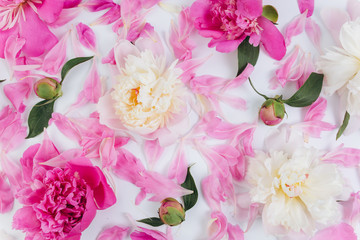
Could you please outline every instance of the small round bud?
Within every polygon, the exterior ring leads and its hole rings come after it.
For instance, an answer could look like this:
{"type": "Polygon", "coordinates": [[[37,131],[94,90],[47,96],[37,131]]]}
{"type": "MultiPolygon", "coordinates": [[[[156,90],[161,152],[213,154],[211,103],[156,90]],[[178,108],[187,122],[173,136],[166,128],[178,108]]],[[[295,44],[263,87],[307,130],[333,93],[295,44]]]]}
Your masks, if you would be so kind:
{"type": "Polygon", "coordinates": [[[56,80],[48,77],[44,78],[43,78],[37,81],[34,86],[34,90],[37,96],[44,99],[50,100],[62,95],[61,86],[56,80]]]}
{"type": "Polygon", "coordinates": [[[185,212],[183,207],[176,199],[172,198],[166,198],[161,202],[162,204],[160,208],[159,209],[159,216],[162,222],[170,226],[175,226],[181,224],[185,219],[185,212]]]}
{"type": "Polygon", "coordinates": [[[259,115],[261,119],[266,125],[273,126],[279,124],[282,120],[284,118],[285,110],[284,104],[275,99],[267,99],[263,104],[259,112],[259,115]]]}

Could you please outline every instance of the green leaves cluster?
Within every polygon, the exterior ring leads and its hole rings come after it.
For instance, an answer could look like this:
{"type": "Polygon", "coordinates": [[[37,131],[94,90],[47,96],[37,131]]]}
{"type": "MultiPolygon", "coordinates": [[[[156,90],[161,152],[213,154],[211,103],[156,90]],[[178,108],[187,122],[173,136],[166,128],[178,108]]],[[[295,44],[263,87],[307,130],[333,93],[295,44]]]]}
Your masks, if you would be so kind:
{"type": "MultiPolygon", "coordinates": [[[[26,139],[32,138],[38,135],[43,132],[44,128],[48,127],[48,123],[51,118],[53,111],[55,101],[60,97],[60,96],[50,100],[44,100],[39,102],[34,106],[30,112],[28,120],[29,133],[26,139]]],[[[74,67],[93,58],[93,56],[89,57],[81,57],[72,59],[65,63],[61,71],[61,80],[60,85],[62,84],[68,72],[74,67]]]]}
{"type": "MultiPolygon", "coordinates": [[[[180,185],[184,188],[193,191],[193,193],[188,195],[183,196],[184,210],[187,211],[191,209],[196,203],[198,199],[198,191],[194,180],[191,174],[190,170],[191,166],[187,168],[187,173],[185,181],[180,185]]],[[[156,227],[160,226],[164,224],[160,218],[158,217],[150,217],[152,218],[147,218],[136,221],[140,222],[156,227]]]]}

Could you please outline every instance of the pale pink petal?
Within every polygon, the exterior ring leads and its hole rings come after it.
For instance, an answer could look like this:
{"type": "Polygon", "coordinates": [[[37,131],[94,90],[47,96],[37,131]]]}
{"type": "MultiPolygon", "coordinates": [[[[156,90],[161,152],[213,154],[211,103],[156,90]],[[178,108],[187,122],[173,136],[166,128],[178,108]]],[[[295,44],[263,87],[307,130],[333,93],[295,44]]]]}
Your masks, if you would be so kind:
{"type": "Polygon", "coordinates": [[[177,151],[175,158],[172,161],[169,168],[168,173],[168,178],[171,179],[176,179],[179,184],[183,183],[185,180],[187,172],[187,165],[185,157],[185,153],[182,144],[181,144],[177,151]]]}
{"type": "Polygon", "coordinates": [[[319,26],[313,19],[309,18],[307,18],[305,26],[305,30],[310,39],[318,51],[321,52],[321,30],[319,26]]]}
{"type": "Polygon", "coordinates": [[[289,79],[291,71],[292,73],[293,66],[295,62],[298,57],[300,48],[298,47],[296,47],[284,60],[279,63],[280,64],[280,68],[276,70],[275,75],[276,73],[276,79],[280,84],[283,88],[289,79]]]}
{"type": "Polygon", "coordinates": [[[98,103],[99,100],[102,94],[102,88],[100,76],[99,76],[97,68],[96,60],[94,60],[88,76],[87,77],[84,84],[84,89],[79,93],[77,101],[71,106],[74,108],[79,107],[85,104],[90,103],[98,103]]]}
{"type": "Polygon", "coordinates": [[[208,176],[201,182],[201,184],[202,192],[207,203],[212,211],[221,211],[221,202],[225,202],[226,200],[226,195],[222,186],[218,178],[213,174],[208,176]]]}
{"type": "Polygon", "coordinates": [[[72,149],[68,150],[59,154],[59,155],[52,158],[44,162],[39,163],[40,165],[45,166],[55,167],[64,168],[69,160],[79,158],[83,156],[82,151],[79,149],[72,149]]]}
{"type": "Polygon", "coordinates": [[[46,161],[59,155],[60,154],[59,152],[51,140],[50,140],[48,135],[46,131],[44,131],[44,135],[43,140],[40,147],[36,153],[36,154],[34,157],[34,163],[38,164],[46,161]]]}
{"type": "Polygon", "coordinates": [[[154,166],[159,158],[160,158],[164,150],[165,149],[161,147],[158,140],[157,139],[155,140],[149,140],[145,141],[144,149],[146,158],[150,166],[154,166]]]}
{"type": "Polygon", "coordinates": [[[338,239],[354,240],[358,239],[354,231],[353,227],[345,223],[340,223],[340,224],[324,229],[316,233],[316,235],[310,240],[340,240],[338,239]]]}
{"type": "Polygon", "coordinates": [[[11,211],[11,210],[13,207],[14,202],[14,198],[13,193],[8,183],[6,182],[5,175],[4,173],[0,172],[0,213],[5,213],[11,211]]]}
{"type": "Polygon", "coordinates": [[[355,0],[348,0],[347,3],[347,11],[349,14],[352,21],[353,19],[353,21],[357,19],[360,15],[360,5],[359,1],[355,0]]]}
{"type": "Polygon", "coordinates": [[[266,18],[262,16],[261,16],[257,19],[259,26],[263,28],[263,31],[261,31],[261,42],[269,56],[274,59],[279,61],[280,60],[285,56],[286,52],[286,48],[284,38],[283,36],[277,28],[271,21],[266,18]]]}
{"type": "Polygon", "coordinates": [[[223,102],[236,109],[243,110],[247,109],[246,108],[246,100],[242,99],[244,98],[230,96],[226,94],[221,94],[223,95],[219,95],[219,100],[223,102]]]}
{"type": "Polygon", "coordinates": [[[246,166],[247,160],[246,162],[245,154],[240,154],[235,165],[231,166],[230,165],[230,170],[231,174],[234,179],[234,180],[241,181],[245,178],[246,170],[246,166]]]}
{"type": "Polygon", "coordinates": [[[87,48],[91,50],[95,50],[96,46],[96,37],[94,31],[88,26],[82,23],[78,23],[80,24],[76,25],[77,35],[78,33],[78,38],[81,44],[87,48]]]}
{"type": "Polygon", "coordinates": [[[229,223],[228,222],[227,230],[228,236],[228,240],[244,240],[244,233],[242,229],[241,229],[239,225],[233,225],[229,223]]]}
{"type": "Polygon", "coordinates": [[[63,115],[55,112],[55,113],[52,114],[52,117],[49,123],[50,126],[53,122],[57,127],[63,134],[69,138],[74,140],[78,142],[80,142],[82,137],[81,138],[81,134],[78,130],[75,124],[66,117],[63,115]]]}
{"type": "Polygon", "coordinates": [[[343,24],[351,19],[350,18],[348,14],[348,13],[343,10],[335,8],[327,8],[322,10],[320,14],[322,19],[322,20],[327,28],[330,32],[333,38],[339,47],[341,44],[339,38],[340,34],[340,30],[343,24]]]}
{"type": "Polygon", "coordinates": [[[249,63],[248,63],[246,67],[240,75],[239,75],[235,78],[229,81],[223,89],[226,90],[235,88],[242,85],[245,81],[246,82],[253,71],[254,70],[254,66],[249,63]]]}
{"type": "Polygon", "coordinates": [[[316,71],[313,60],[310,53],[307,53],[302,56],[299,62],[300,67],[299,74],[300,72],[302,73],[300,77],[298,78],[297,79],[297,87],[300,88],[306,81],[310,75],[311,73],[316,71]]]}
{"type": "Polygon", "coordinates": [[[311,120],[322,120],[323,116],[324,117],[327,106],[327,101],[325,98],[321,97],[320,97],[312,104],[311,105],[306,113],[304,120],[306,121],[311,120]]]}
{"type": "Polygon", "coordinates": [[[54,28],[60,27],[66,24],[75,18],[81,13],[82,9],[81,8],[78,8],[74,9],[63,9],[60,14],[58,18],[55,22],[47,24],[50,26],[54,28]]]}
{"type": "Polygon", "coordinates": [[[114,54],[116,63],[119,70],[123,68],[126,60],[126,57],[129,55],[139,56],[140,54],[140,52],[130,41],[126,40],[119,40],[116,44],[114,48],[114,54]]]}
{"type": "Polygon", "coordinates": [[[222,212],[214,212],[211,214],[211,218],[214,219],[213,223],[210,225],[209,230],[210,236],[209,240],[220,240],[224,237],[227,232],[227,220],[225,216],[222,212]]]}
{"type": "Polygon", "coordinates": [[[254,222],[260,211],[260,205],[257,203],[252,203],[249,207],[248,220],[247,227],[245,232],[246,232],[250,229],[254,222]]]}
{"type": "Polygon", "coordinates": [[[147,23],[146,23],[144,27],[142,28],[140,33],[136,40],[135,44],[137,48],[141,51],[149,50],[156,56],[164,56],[165,51],[160,38],[158,34],[154,31],[154,27],[147,23]]]}
{"type": "Polygon", "coordinates": [[[147,9],[152,7],[159,2],[161,1],[159,0],[140,0],[140,1],[142,5],[142,7],[147,9]]]}
{"type": "Polygon", "coordinates": [[[114,49],[111,49],[108,54],[108,55],[102,58],[102,62],[103,64],[108,63],[113,65],[117,65],[116,64],[114,53],[114,49]]]}
{"type": "Polygon", "coordinates": [[[326,154],[322,157],[322,160],[329,163],[334,163],[343,166],[347,167],[351,167],[358,166],[360,163],[360,151],[359,149],[351,148],[344,148],[342,143],[341,145],[334,150],[326,154]]]}
{"type": "Polygon", "coordinates": [[[52,23],[56,21],[59,17],[64,5],[64,0],[59,0],[55,1],[51,0],[43,0],[41,5],[37,7],[37,12],[40,18],[46,22],[48,23],[52,23]]]}
{"type": "Polygon", "coordinates": [[[341,202],[341,204],[343,207],[343,218],[347,223],[352,224],[357,224],[360,219],[360,192],[356,192],[358,193],[351,193],[351,195],[349,199],[347,201],[341,202]]]}
{"type": "Polygon", "coordinates": [[[100,123],[105,125],[113,129],[122,130],[126,129],[121,122],[121,121],[117,115],[116,116],[114,109],[110,106],[114,106],[113,100],[110,93],[108,93],[99,99],[97,106],[97,111],[99,112],[100,118],[100,123]]]}
{"type": "Polygon", "coordinates": [[[113,7],[115,5],[116,5],[113,0],[90,0],[86,2],[85,5],[89,10],[89,11],[94,12],[104,10],[113,7]]]}
{"type": "Polygon", "coordinates": [[[54,34],[50,32],[47,26],[38,16],[32,9],[31,7],[24,7],[24,13],[26,17],[26,21],[21,17],[19,20],[19,35],[27,40],[22,50],[27,56],[32,56],[36,57],[50,50],[58,41],[54,34]]]}
{"type": "Polygon", "coordinates": [[[99,149],[100,159],[102,163],[103,168],[106,168],[111,166],[115,164],[117,156],[117,154],[114,146],[115,144],[115,138],[113,137],[107,137],[109,138],[104,138],[101,143],[99,149]]]}
{"type": "Polygon", "coordinates": [[[45,56],[42,68],[44,71],[54,75],[59,73],[66,60],[66,51],[67,41],[69,34],[67,33],[51,50],[47,52],[45,56]]]}
{"type": "Polygon", "coordinates": [[[4,86],[3,91],[6,96],[10,101],[16,110],[21,113],[25,111],[25,106],[23,103],[24,100],[28,98],[33,89],[33,84],[34,80],[32,78],[28,78],[21,81],[15,83],[11,83],[4,86]]]}
{"type": "Polygon", "coordinates": [[[125,227],[113,226],[115,227],[108,228],[102,231],[97,238],[97,240],[124,240],[127,235],[129,231],[129,227],[125,227]]]}
{"type": "Polygon", "coordinates": [[[336,126],[326,122],[317,120],[315,121],[305,121],[301,123],[293,125],[292,126],[292,127],[297,128],[301,128],[305,135],[316,138],[320,138],[323,131],[330,131],[336,128],[336,126]]]}
{"type": "Polygon", "coordinates": [[[297,0],[300,12],[301,13],[303,13],[307,11],[307,17],[308,17],[312,16],[314,9],[314,0],[297,0]]]}
{"type": "Polygon", "coordinates": [[[199,59],[193,59],[187,60],[177,64],[176,66],[183,70],[183,72],[181,76],[181,79],[184,84],[187,84],[195,75],[195,70],[199,67],[211,57],[209,55],[207,58],[199,59]]]}
{"type": "Polygon", "coordinates": [[[306,18],[306,13],[304,12],[293,19],[286,27],[284,32],[286,33],[284,35],[286,46],[290,45],[292,37],[296,36],[302,33],[304,30],[307,17],[306,18]]]}
{"type": "Polygon", "coordinates": [[[0,31],[0,56],[1,58],[5,58],[6,44],[7,41],[9,37],[14,36],[16,36],[18,33],[18,27],[16,24],[14,27],[4,31],[0,31]]]}
{"type": "Polygon", "coordinates": [[[133,231],[130,235],[130,238],[133,240],[171,240],[169,239],[168,239],[167,235],[161,232],[154,230],[153,230],[142,228],[140,226],[139,230],[137,230],[133,231]]]}
{"type": "Polygon", "coordinates": [[[16,61],[20,54],[21,49],[22,49],[25,44],[26,40],[23,38],[19,38],[19,37],[15,35],[12,35],[7,38],[4,50],[4,57],[7,61],[10,66],[11,70],[15,64],[16,66],[16,61]]]}

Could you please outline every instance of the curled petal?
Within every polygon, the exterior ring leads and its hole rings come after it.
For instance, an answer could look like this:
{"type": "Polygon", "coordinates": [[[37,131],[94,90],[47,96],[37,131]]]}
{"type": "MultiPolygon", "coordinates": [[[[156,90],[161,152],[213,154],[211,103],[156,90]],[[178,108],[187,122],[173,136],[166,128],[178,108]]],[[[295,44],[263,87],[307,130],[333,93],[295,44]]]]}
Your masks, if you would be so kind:
{"type": "Polygon", "coordinates": [[[76,27],[77,32],[80,43],[87,48],[91,50],[95,50],[96,46],[96,38],[95,34],[92,29],[88,26],[82,23],[79,23],[76,27]]]}

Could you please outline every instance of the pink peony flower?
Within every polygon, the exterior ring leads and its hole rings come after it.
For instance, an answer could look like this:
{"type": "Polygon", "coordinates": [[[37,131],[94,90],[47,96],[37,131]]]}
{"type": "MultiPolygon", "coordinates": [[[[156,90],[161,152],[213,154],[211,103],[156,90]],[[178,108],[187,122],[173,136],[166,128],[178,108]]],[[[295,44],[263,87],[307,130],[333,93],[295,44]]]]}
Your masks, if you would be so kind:
{"type": "Polygon", "coordinates": [[[234,51],[245,38],[249,37],[249,43],[257,47],[261,41],[266,50],[273,59],[280,60],[285,55],[286,49],[284,39],[282,35],[272,22],[266,18],[262,16],[262,0],[196,0],[191,7],[190,13],[194,20],[195,27],[203,37],[213,38],[208,45],[210,47],[215,47],[218,52],[229,52],[234,51]]]}
{"type": "Polygon", "coordinates": [[[111,206],[117,201],[113,191],[108,184],[104,175],[98,167],[92,165],[89,159],[82,157],[69,158],[76,155],[73,150],[60,154],[51,141],[45,136],[42,144],[37,144],[30,147],[25,151],[21,160],[23,179],[16,196],[20,203],[24,204],[24,207],[18,210],[15,214],[13,220],[13,228],[26,232],[26,239],[54,239],[58,240],[67,239],[76,240],[80,239],[81,232],[87,228],[96,214],[97,209],[105,209],[111,206]]]}
{"type": "Polygon", "coordinates": [[[71,7],[79,3],[79,0],[55,0],[57,1],[49,0],[0,0],[0,57],[4,59],[4,51],[5,45],[9,37],[14,35],[26,40],[21,52],[28,56],[36,57],[51,49],[58,41],[55,35],[49,30],[48,25],[57,21],[60,14],[64,7],[71,7]]]}

